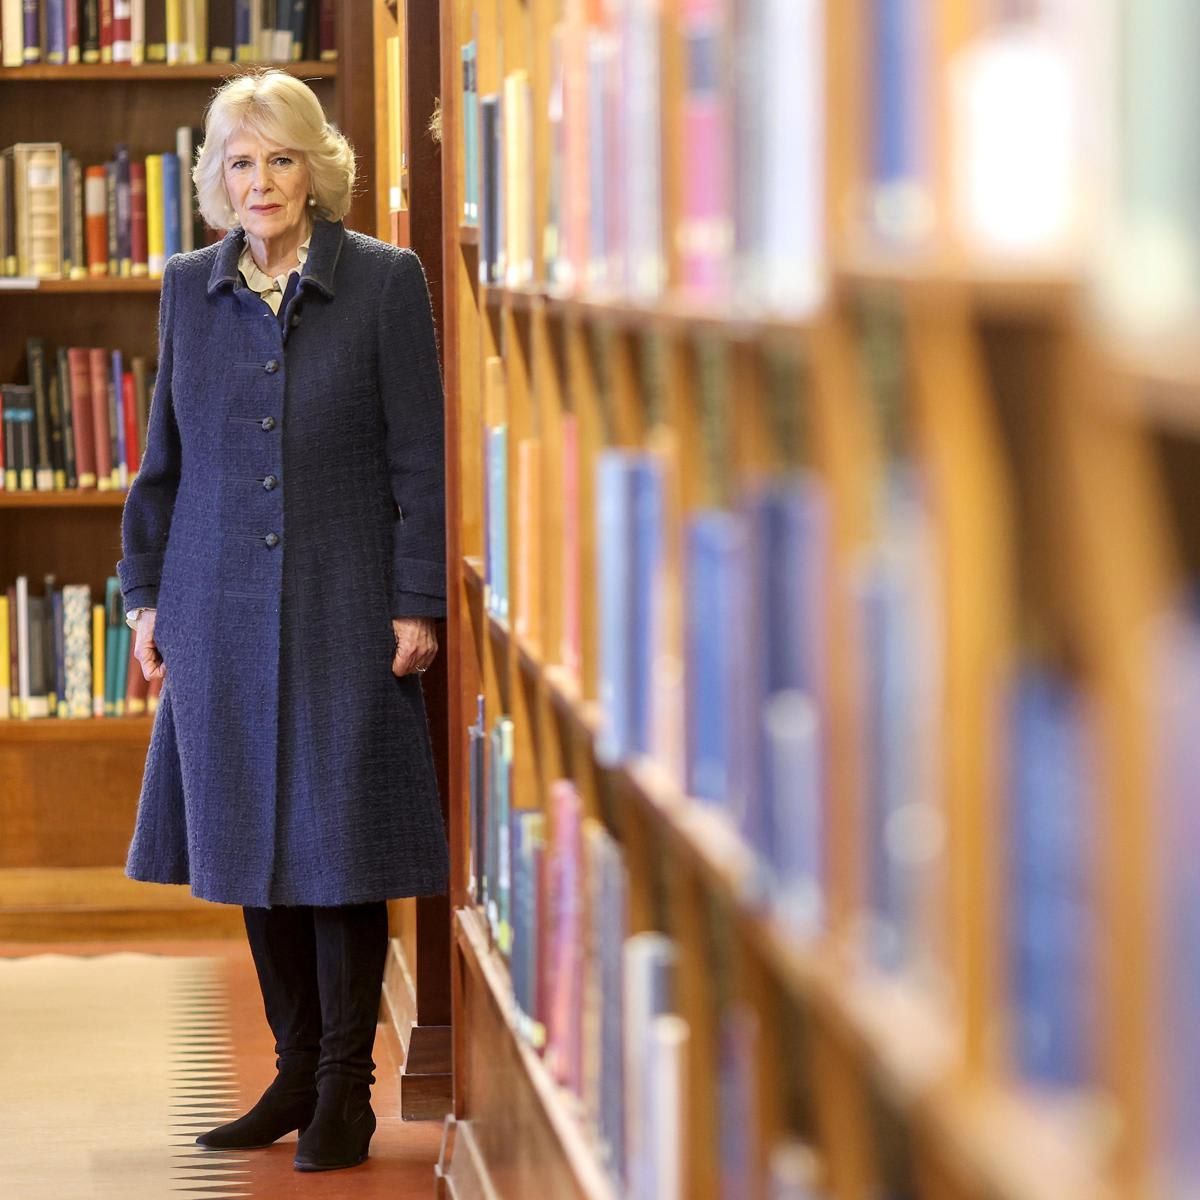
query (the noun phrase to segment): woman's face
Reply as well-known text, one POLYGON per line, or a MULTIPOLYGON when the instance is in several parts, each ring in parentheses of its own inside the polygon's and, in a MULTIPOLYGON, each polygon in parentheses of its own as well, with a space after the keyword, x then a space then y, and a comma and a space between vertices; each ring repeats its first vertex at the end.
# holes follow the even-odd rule
POLYGON ((265 141, 256 133, 240 130, 227 140, 224 158, 224 179, 231 204, 241 225, 252 238, 274 240, 303 226, 311 179, 308 166, 299 152, 265 141))

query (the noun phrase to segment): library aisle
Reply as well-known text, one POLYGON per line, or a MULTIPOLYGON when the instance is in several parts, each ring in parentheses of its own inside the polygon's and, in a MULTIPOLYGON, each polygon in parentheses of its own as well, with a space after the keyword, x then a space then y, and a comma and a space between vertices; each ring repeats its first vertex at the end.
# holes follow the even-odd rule
POLYGON ((382 1027, 376 1039, 374 1106, 380 1122, 367 1163, 353 1171, 303 1175, 294 1170, 295 1134, 266 1149, 233 1154, 206 1151, 194 1145, 195 1134, 247 1109, 274 1076, 274 1054, 249 953, 241 941, 0 943, 0 1066, 7 1100, 0 1129, 0 1178, 4 1195, 17 1200, 164 1200, 165 1196, 276 1199, 298 1196, 337 1200, 432 1200, 441 1129, 438 1122, 400 1120, 397 1051, 382 1027))

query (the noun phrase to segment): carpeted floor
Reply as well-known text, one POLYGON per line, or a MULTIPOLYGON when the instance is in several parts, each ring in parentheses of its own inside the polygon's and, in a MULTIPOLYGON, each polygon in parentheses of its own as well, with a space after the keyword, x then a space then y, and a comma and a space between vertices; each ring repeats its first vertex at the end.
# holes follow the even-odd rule
POLYGON ((245 944, 213 942, 136 947, 22 947, 0 944, 0 1196, 17 1200, 163 1200, 167 1198, 353 1196, 360 1200, 430 1200, 435 1194, 433 1171, 441 1129, 437 1122, 403 1123, 398 1116, 397 1064, 382 1032, 376 1042, 377 1082, 373 1100, 380 1123, 367 1164, 353 1170, 306 1176, 291 1169, 295 1134, 266 1150, 235 1154, 209 1153, 194 1145, 195 1134, 245 1109, 273 1076, 273 1049, 245 944))

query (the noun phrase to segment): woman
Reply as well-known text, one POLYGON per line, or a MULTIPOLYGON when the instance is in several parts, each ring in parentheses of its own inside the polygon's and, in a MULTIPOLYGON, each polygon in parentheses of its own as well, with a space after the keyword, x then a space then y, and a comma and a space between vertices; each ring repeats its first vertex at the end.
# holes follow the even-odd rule
POLYGON ((277 1077, 249 1113, 196 1139, 214 1150, 259 1147, 300 1129, 295 1164, 301 1170, 336 1169, 364 1161, 376 1123, 370 1107, 373 1044, 387 943, 386 898, 442 893, 448 881, 448 853, 419 678, 438 650, 433 625, 445 606, 442 394, 428 291, 417 256, 342 227, 354 180, 354 153, 305 84, 276 70, 228 81, 213 98, 193 175, 201 212, 211 226, 228 230, 222 242, 169 260, 161 289, 159 362, 144 456, 124 506, 119 576, 144 675, 164 675, 126 870, 133 879, 188 884, 199 898, 241 905, 277 1055, 277 1077))

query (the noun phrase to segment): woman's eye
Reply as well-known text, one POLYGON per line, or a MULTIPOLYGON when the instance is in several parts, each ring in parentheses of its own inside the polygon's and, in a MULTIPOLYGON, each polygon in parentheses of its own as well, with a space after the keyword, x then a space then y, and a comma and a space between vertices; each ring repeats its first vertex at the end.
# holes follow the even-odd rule
POLYGON ((293 161, 290 157, 284 156, 278 156, 273 161, 276 165, 288 166, 292 165, 293 161))

